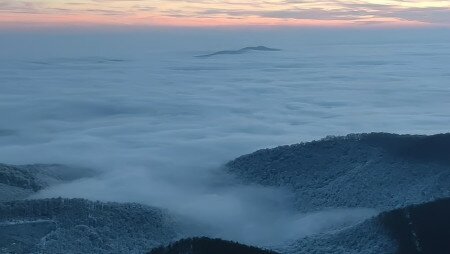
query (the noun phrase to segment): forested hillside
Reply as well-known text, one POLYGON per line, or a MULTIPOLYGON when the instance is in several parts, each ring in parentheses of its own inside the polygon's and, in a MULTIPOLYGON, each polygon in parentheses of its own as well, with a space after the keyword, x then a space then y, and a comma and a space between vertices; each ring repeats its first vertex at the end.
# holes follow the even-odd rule
POLYGON ((245 183, 255 183, 264 185, 285 187, 292 191, 296 198, 296 205, 299 210, 306 211, 316 210, 329 207, 368 207, 386 210, 411 204, 426 202, 445 197, 450 196, 450 134, 445 134, 430 136, 388 134, 384 133, 373 133, 369 134, 355 134, 342 137, 331 137, 321 140, 312 142, 261 150, 241 157, 228 163, 227 169, 245 183))
POLYGON ((214 239, 203 237, 199 238, 190 238, 181 240, 166 246, 155 248, 147 254, 278 254, 273 251, 265 250, 241 244, 235 242, 227 241, 219 239, 214 239))

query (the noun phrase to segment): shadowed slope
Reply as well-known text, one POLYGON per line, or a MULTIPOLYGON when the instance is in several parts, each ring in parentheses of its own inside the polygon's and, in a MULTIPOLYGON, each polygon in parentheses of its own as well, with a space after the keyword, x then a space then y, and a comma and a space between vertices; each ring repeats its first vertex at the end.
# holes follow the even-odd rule
POLYGON ((450 198, 446 198, 429 203, 412 206, 392 211, 381 215, 381 219, 384 225, 388 228, 391 233, 393 238, 398 242, 399 248, 397 254, 445 254, 450 253, 450 198))
POLYGON ((307 254, 311 253, 320 254, 420 254, 445 254, 450 253, 450 219, 448 215, 450 214, 450 197, 432 202, 416 205, 385 212, 358 225, 334 232, 307 237, 299 240, 288 247, 280 248, 283 253, 290 254, 307 254))

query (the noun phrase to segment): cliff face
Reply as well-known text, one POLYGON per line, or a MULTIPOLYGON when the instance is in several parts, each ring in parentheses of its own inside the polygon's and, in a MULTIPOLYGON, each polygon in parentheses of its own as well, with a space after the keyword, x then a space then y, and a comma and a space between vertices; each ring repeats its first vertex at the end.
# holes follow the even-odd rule
POLYGON ((296 195, 296 207, 302 211, 316 210, 328 207, 368 207, 386 210, 411 204, 426 202, 440 198, 450 196, 450 134, 430 136, 400 135, 379 133, 351 135, 344 137, 332 137, 313 142, 261 150, 229 162, 226 166, 227 170, 246 183, 255 183, 265 185, 286 187, 296 195))

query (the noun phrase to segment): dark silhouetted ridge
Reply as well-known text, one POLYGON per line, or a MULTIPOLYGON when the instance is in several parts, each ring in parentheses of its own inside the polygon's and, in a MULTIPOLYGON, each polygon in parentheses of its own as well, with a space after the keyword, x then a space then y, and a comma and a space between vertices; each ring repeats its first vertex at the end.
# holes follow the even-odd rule
POLYGON ((164 247, 159 247, 152 250, 147 254, 276 254, 278 253, 269 250, 265 250, 237 243, 238 242, 227 241, 219 239, 214 239, 203 237, 199 238, 190 238, 181 240, 164 247))
POLYGON ((247 47, 237 50, 229 50, 219 51, 211 54, 201 55, 196 57, 201 57, 205 58, 206 57, 210 57, 218 55, 232 55, 243 54, 248 53, 252 51, 271 51, 269 52, 278 51, 282 51, 279 49, 271 48, 263 46, 258 46, 254 47, 247 47))

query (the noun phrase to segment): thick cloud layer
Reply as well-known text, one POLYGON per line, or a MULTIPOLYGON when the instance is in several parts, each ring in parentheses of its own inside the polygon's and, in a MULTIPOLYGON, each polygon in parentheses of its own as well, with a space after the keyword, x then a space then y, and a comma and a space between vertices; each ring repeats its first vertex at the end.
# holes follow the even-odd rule
MULTIPOLYGON (((223 163, 240 155, 262 148, 320 138, 329 135, 376 131, 428 134, 447 131, 450 118, 450 73, 447 68, 450 61, 450 44, 444 33, 414 32, 409 35, 393 32, 341 32, 281 31, 235 32, 185 31, 174 33, 134 31, 136 33, 62 34, 21 35, 10 34, 1 42, 0 73, 0 162, 16 164, 43 163, 59 163, 93 168, 103 173, 97 177, 53 188, 41 193, 39 197, 60 196, 121 201, 133 201, 164 207, 209 227, 210 234, 255 243, 273 239, 281 232, 291 232, 295 235, 305 234, 305 227, 293 226, 300 216, 289 208, 289 195, 282 191, 252 186, 240 186, 218 170, 223 163), (193 56, 259 45, 284 49, 279 52, 253 52, 248 54, 199 58, 193 56)), ((325 228, 341 223, 339 214, 323 212, 321 221, 332 221, 316 227, 325 228)), ((358 220, 373 213, 369 210, 356 210, 352 219, 358 220)), ((315 225, 309 232, 318 232, 315 225)))

